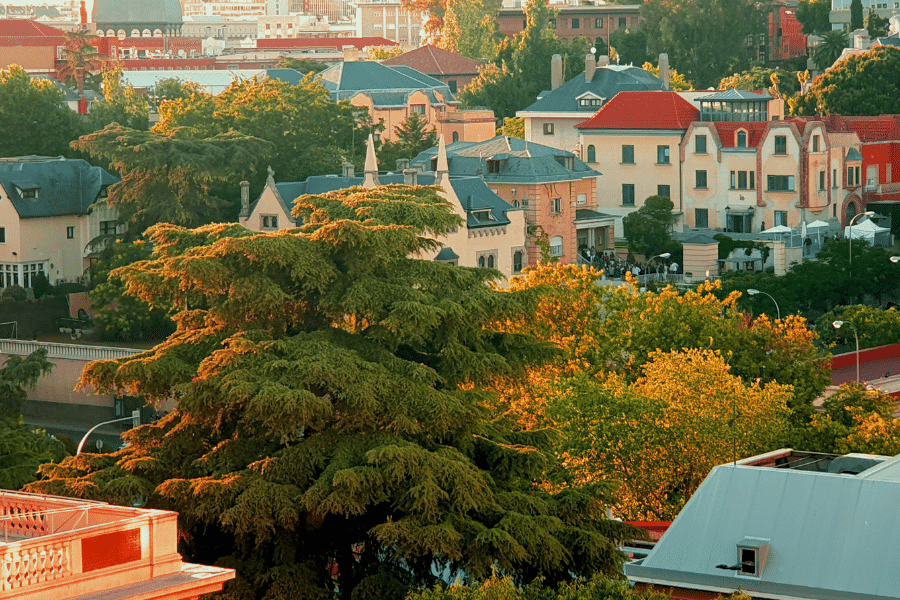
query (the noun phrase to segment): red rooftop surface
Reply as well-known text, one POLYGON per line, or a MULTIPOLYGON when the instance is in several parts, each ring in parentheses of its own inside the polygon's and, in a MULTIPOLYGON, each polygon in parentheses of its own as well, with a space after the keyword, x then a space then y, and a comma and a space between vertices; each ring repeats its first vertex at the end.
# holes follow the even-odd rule
POLYGON ((178 531, 176 512, 116 506, 101 502, 0 490, 0 599, 33 600, 59 599, 80 600, 194 600, 201 595, 221 590, 225 582, 234 578, 235 570, 184 563, 177 551, 178 531))
POLYGON ((429 75, 458 75, 477 74, 479 66, 484 65, 483 61, 474 60, 456 53, 441 49, 431 45, 427 45, 381 62, 386 65, 402 65, 410 67, 429 75))
POLYGON ((25 19, 1 19, 0 24, 0 41, 7 45, 13 42, 17 45, 47 45, 65 39, 66 34, 63 30, 34 21, 25 19))
POLYGON ((675 92, 669 91, 625 91, 617 94, 594 114, 590 119, 577 125, 578 129, 652 129, 685 130, 693 121, 699 121, 700 115, 699 110, 675 92))
POLYGON ((758 147, 764 133, 768 126, 768 122, 715 122, 710 124, 716 128, 723 147, 737 147, 736 132, 744 129, 747 133, 746 147, 758 147))
POLYGON ((900 115, 858 116, 824 115, 826 116, 795 117, 795 119, 807 121, 820 121, 824 123, 828 132, 856 132, 862 142, 875 142, 891 140, 900 140, 900 115))
POLYGON ((397 42, 381 37, 339 37, 337 38, 286 38, 256 39, 256 45, 257 49, 290 48, 319 48, 332 49, 340 52, 344 46, 352 46, 360 50, 375 46, 398 46, 397 42))

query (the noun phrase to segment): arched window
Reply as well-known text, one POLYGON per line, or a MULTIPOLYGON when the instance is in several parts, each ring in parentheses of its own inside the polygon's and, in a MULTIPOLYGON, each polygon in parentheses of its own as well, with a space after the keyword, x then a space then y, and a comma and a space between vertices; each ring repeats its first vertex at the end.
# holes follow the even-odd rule
POLYGON ((151 37, 151 31, 148 29, 144 29, 142 32, 142 37, 148 38, 151 37))
POLYGON ((495 259, 493 255, 489 255, 487 260, 487 264, 488 268, 494 268, 495 266, 495 259))
POLYGON ((137 29, 132 29, 130 37, 136 38, 134 37, 140 37, 140 31, 137 29))
POLYGON ((513 256, 513 272, 517 273, 521 272, 523 267, 523 255, 522 251, 516 251, 513 256))
POLYGON ((485 266, 485 258, 484 256, 480 256, 478 260, 478 265, 480 268, 484 268, 485 266))
POLYGON ((588 145, 587 150, 587 163, 596 163, 596 151, 594 145, 588 145))
POLYGON ((124 40, 126 37, 126 33, 124 29, 120 29, 117 33, 117 37, 121 40, 124 40))
POLYGON ((453 132, 452 137, 452 142, 454 142, 454 143, 459 141, 459 133, 457 132, 453 132))
POLYGON ((109 37, 116 37, 116 33, 115 30, 109 29, 111 30, 107 30, 106 35, 109 37))
POLYGON ((850 202, 847 206, 845 212, 845 219, 847 224, 849 225, 850 220, 857 214, 857 210, 855 202, 850 202))
POLYGON ((737 147, 747 147, 747 133, 744 131, 737 131, 737 147))
POLYGON ((162 32, 160 29, 156 29, 155 31, 154 29, 153 36, 156 37, 162 37, 162 32))

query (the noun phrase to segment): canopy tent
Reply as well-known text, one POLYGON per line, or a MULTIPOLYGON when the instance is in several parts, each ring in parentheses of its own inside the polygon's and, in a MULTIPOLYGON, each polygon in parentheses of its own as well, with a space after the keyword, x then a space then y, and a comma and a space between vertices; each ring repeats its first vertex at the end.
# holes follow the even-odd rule
POLYGON ((877 226, 871 219, 867 219, 852 226, 845 227, 844 234, 847 239, 864 239, 874 245, 875 239, 878 234, 889 233, 889 228, 877 226))
POLYGON ((788 233, 792 231, 790 227, 783 225, 778 225, 763 231, 762 233, 788 233))

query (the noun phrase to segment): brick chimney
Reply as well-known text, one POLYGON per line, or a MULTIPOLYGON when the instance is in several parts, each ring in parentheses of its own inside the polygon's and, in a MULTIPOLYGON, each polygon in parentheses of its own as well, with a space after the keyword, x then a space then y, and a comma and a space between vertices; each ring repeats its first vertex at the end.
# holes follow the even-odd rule
POLYGON ((554 90, 561 86, 563 82, 562 59, 561 55, 558 54, 554 54, 551 59, 551 90, 554 90))
POLYGON ((662 52, 659 56, 658 67, 659 65, 659 78, 663 85, 663 89, 670 90, 670 77, 668 55, 662 52))
POLYGON ((359 59, 359 51, 356 47, 351 45, 347 45, 342 47, 343 53, 343 62, 357 62, 359 59))
POLYGON ((585 79, 587 83, 591 83, 596 69, 596 62, 595 57, 593 53, 587 53, 585 59, 585 79))
POLYGON ((597 66, 600 67, 608 67, 610 63, 609 60, 609 56, 607 55, 603 55, 599 57, 597 66))

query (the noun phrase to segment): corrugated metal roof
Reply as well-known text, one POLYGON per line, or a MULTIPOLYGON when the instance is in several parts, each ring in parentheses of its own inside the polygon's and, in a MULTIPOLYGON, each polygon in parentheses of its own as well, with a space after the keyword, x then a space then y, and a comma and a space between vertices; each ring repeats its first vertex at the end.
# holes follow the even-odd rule
POLYGON ((754 592, 777 598, 791 597, 819 599, 900 598, 900 518, 896 517, 900 499, 900 465, 895 457, 858 475, 728 464, 715 467, 653 550, 641 561, 625 565, 626 575, 635 582, 650 579, 659 583, 695 589, 724 590, 742 589, 753 597, 754 592), (759 577, 749 577, 716 566, 737 564, 737 545, 747 537, 767 540, 768 555, 759 577))

